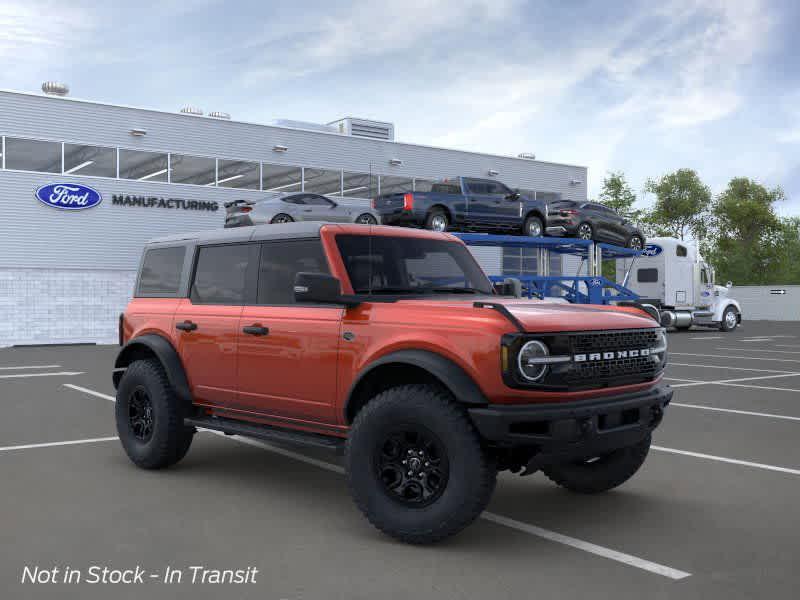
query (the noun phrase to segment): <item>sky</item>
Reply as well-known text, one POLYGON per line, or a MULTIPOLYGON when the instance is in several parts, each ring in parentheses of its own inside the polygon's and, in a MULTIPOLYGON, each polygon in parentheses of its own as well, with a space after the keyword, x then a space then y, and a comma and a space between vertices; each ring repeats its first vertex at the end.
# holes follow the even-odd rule
POLYGON ((234 119, 266 123, 278 118, 325 122, 349 115, 394 122, 397 140, 505 155, 534 152, 538 159, 589 166, 589 197, 597 196, 607 171, 623 171, 645 207, 654 200, 641 192, 646 181, 682 167, 694 168, 716 194, 735 176, 747 176, 770 187, 782 186, 788 198, 776 208, 782 215, 800 215, 800 54, 797 40, 800 4, 791 0, 710 0, 521 2, 516 0, 282 1, 142 0, 135 2, 0 0, 0 88, 36 92, 45 79, 68 82, 72 97, 174 111, 187 104, 231 113, 234 119))

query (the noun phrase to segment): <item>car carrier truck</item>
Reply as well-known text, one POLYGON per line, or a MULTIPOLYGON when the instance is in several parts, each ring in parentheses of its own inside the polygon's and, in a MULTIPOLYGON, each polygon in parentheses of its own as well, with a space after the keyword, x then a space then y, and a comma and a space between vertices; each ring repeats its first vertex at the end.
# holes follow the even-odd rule
POLYGON ((617 259, 617 281, 639 295, 641 304, 651 304, 660 310, 662 326, 685 330, 693 325, 717 327, 723 331, 732 331, 741 323, 742 313, 740 304, 729 296, 732 285, 729 281, 726 286, 715 285, 714 269, 704 261, 695 246, 674 238, 651 238, 641 254, 637 259, 617 259), (636 260, 631 268, 630 260, 636 260))

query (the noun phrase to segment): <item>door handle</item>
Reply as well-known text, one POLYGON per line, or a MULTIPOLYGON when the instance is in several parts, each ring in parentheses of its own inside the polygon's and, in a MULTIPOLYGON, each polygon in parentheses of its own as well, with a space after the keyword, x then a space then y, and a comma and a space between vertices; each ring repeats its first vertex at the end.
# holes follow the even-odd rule
POLYGON ((192 331, 196 330, 199 326, 195 323, 187 320, 181 323, 178 323, 175 325, 176 329, 184 331, 192 331))
POLYGON ((269 329, 265 327, 258 325, 254 325, 248 326, 243 327, 243 332, 246 334, 260 336, 268 335, 269 329))
POLYGON ((303 212, 311 212, 314 210, 312 209, 304 209, 303 212))

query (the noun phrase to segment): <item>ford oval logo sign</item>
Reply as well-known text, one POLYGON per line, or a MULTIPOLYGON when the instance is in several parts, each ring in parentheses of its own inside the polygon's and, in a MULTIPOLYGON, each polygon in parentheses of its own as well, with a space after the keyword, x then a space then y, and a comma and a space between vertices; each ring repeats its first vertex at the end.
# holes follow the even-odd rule
POLYGON ((663 250, 661 246, 654 244, 647 244, 644 249, 642 253, 643 256, 650 257, 656 256, 662 253, 663 250))
POLYGON ((102 195, 97 191, 90 187, 74 183, 58 183, 45 185, 38 188, 35 194, 37 199, 44 204, 56 208, 66 210, 79 210, 91 208, 98 205, 102 202, 102 195))

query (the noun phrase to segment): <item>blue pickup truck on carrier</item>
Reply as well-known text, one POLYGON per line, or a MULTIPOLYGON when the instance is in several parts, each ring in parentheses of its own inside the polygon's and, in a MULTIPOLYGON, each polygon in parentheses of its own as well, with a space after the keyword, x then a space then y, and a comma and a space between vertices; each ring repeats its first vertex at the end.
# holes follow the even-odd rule
POLYGON ((460 177, 432 184, 431 192, 416 192, 384 194, 374 199, 373 208, 380 214, 382 223, 386 225, 410 225, 437 231, 444 231, 449 229, 523 233, 530 236, 537 237, 544 235, 547 213, 546 201, 533 199, 495 180, 460 177))

